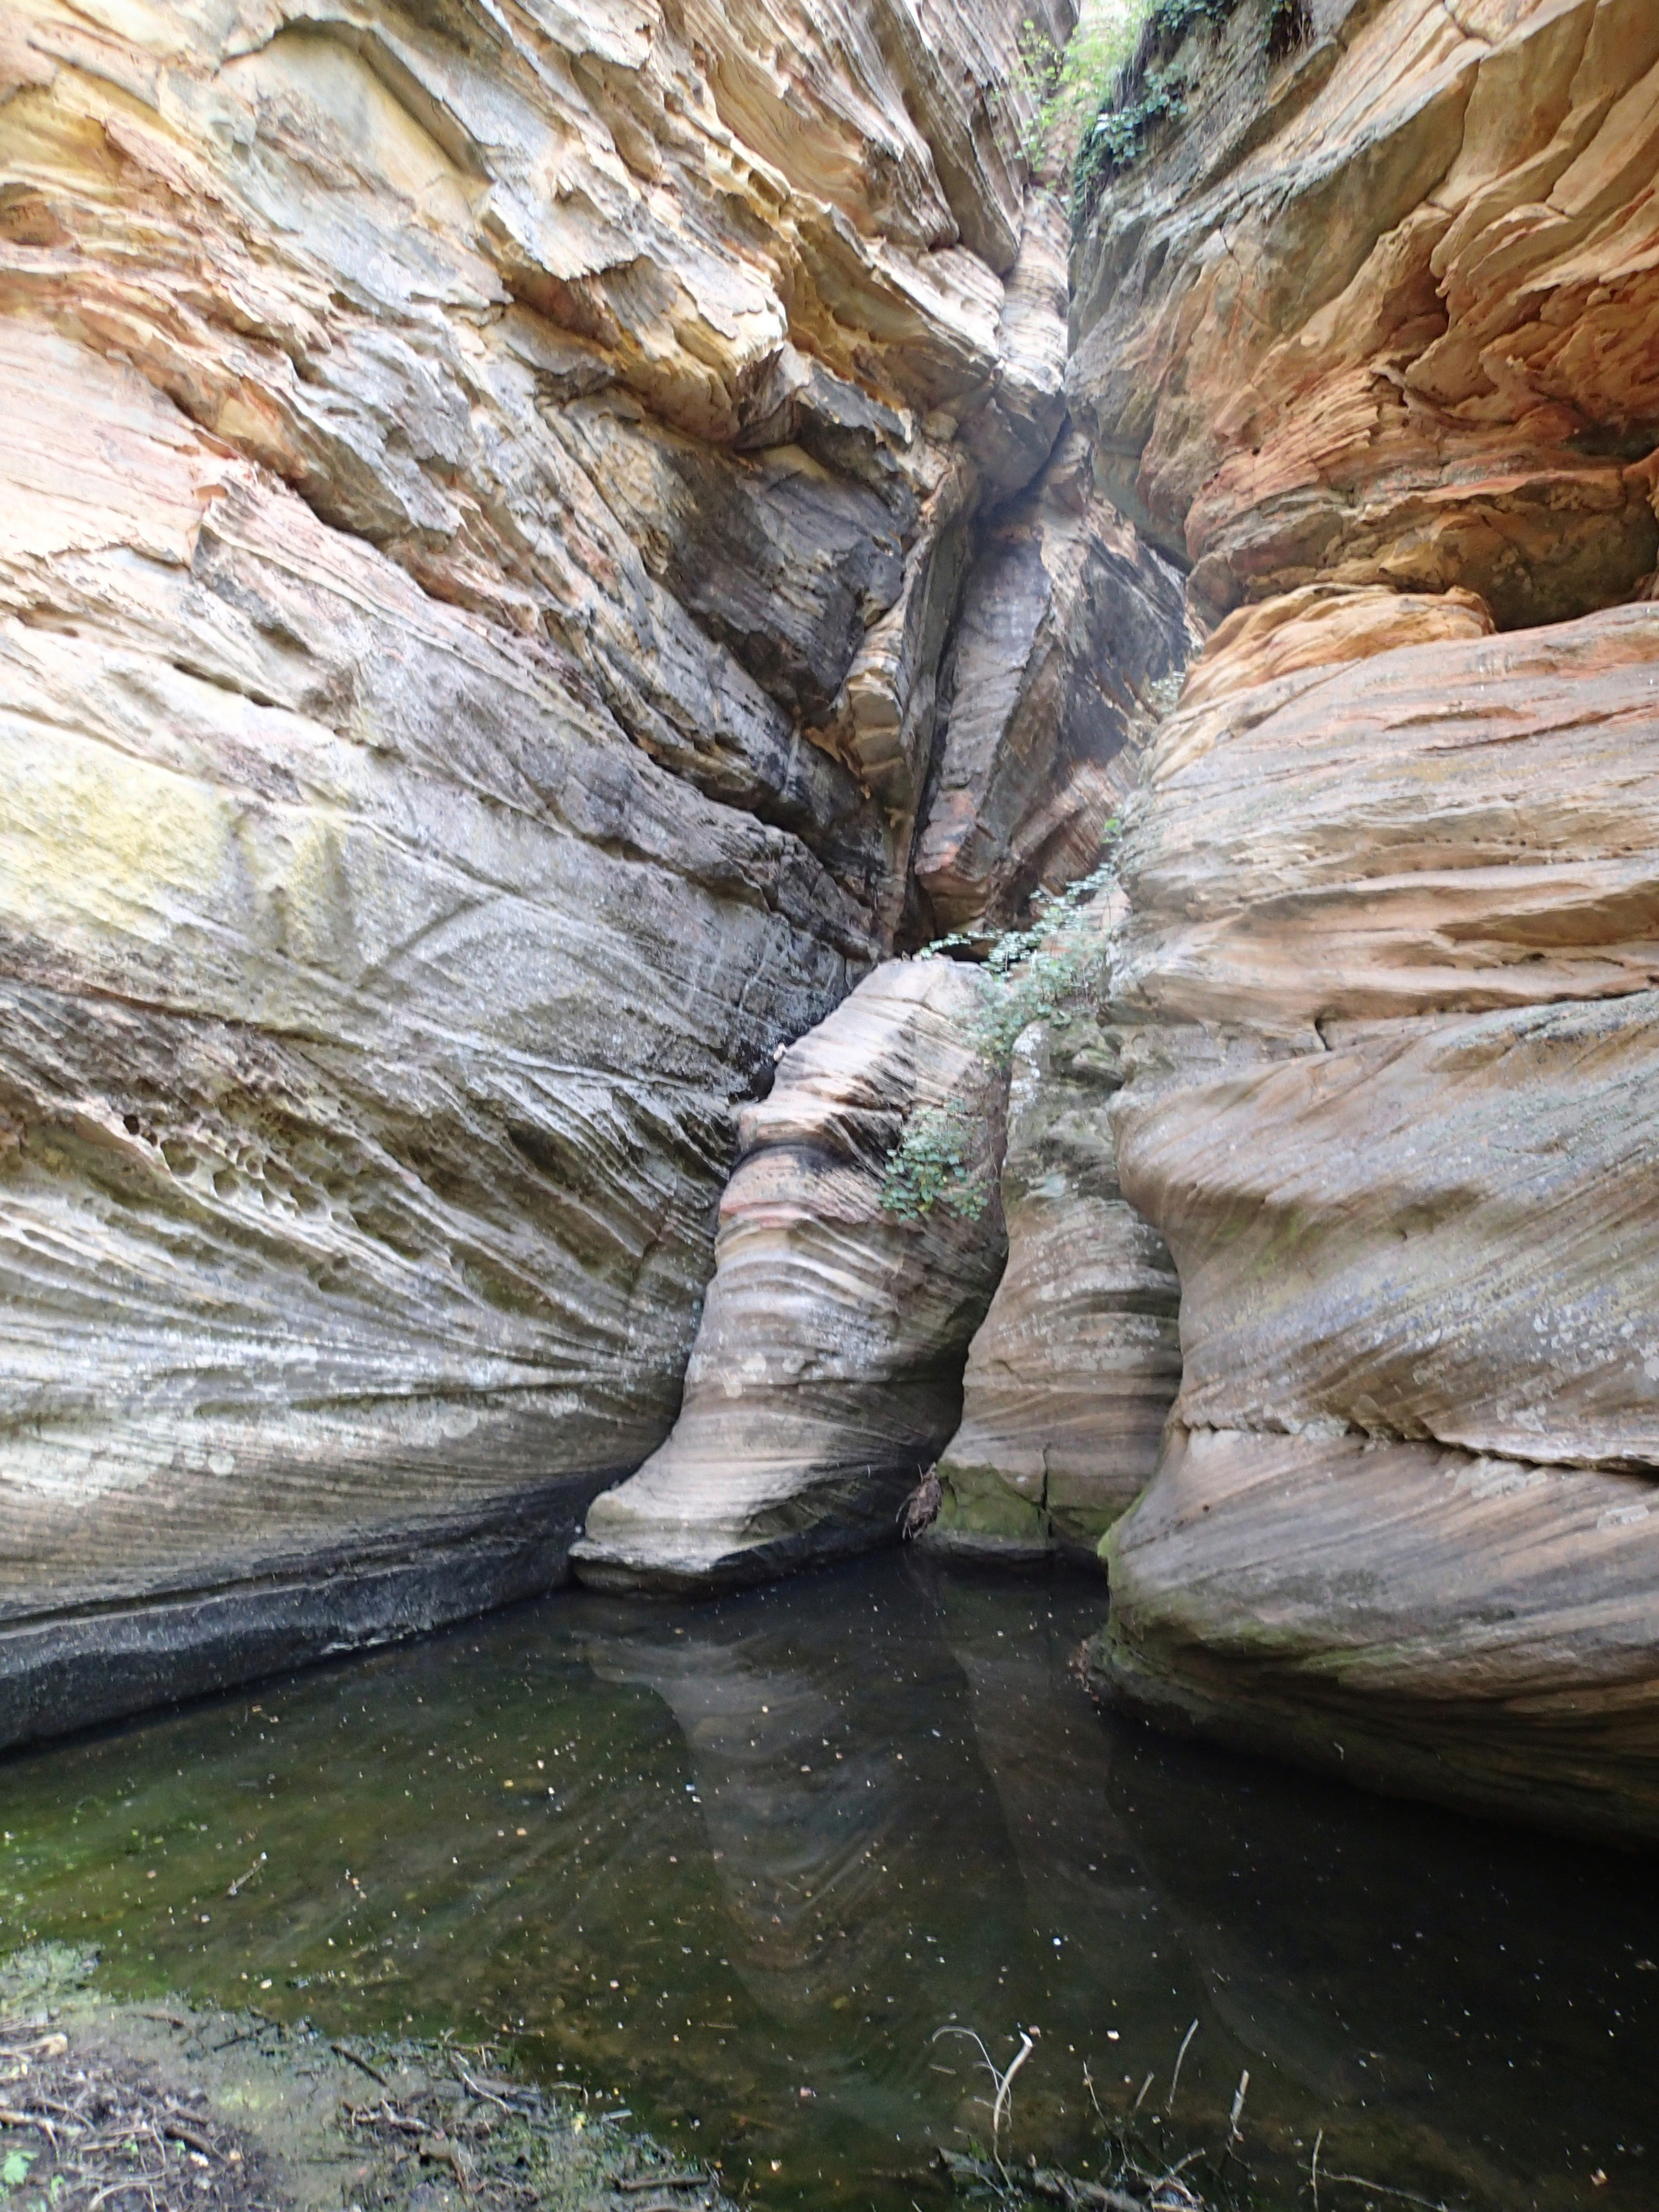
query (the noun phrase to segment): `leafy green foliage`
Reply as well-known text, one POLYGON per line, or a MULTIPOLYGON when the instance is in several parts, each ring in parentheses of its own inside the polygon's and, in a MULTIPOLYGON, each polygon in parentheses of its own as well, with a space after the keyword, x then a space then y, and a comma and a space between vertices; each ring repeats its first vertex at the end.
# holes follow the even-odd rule
POLYGON ((900 1142, 887 1162, 880 1198, 883 1210, 901 1219, 917 1221, 941 1203, 968 1219, 981 1218, 989 1198, 988 1183, 972 1162, 977 1133, 964 1114, 957 1109, 932 1108, 920 1109, 908 1118, 900 1142))
MULTIPOLYGON (((1197 76, 1174 66, 1174 56, 1189 33, 1200 26, 1218 31, 1237 11, 1241 0, 1156 0, 1156 4, 1138 10, 1139 33, 1133 55, 1126 55, 1109 85, 1102 81, 1091 116, 1077 135, 1072 182, 1072 212, 1074 229, 1082 229, 1106 181, 1133 163, 1160 123, 1182 118, 1197 76)), ((1271 0, 1266 13, 1262 46, 1264 58, 1271 64, 1315 34, 1310 0, 1271 0)))
POLYGON ((1073 213, 1075 225, 1085 220, 1105 180, 1134 161, 1156 123, 1184 116, 1190 80, 1167 64, 1188 32, 1200 24, 1219 27, 1233 13, 1239 0, 1158 0, 1145 14, 1135 52, 1126 62, 1079 143, 1073 174, 1073 213))
POLYGON ((1186 82, 1178 73, 1153 65, 1147 69, 1134 100, 1103 109, 1080 147, 1073 173, 1073 200, 1074 221, 1085 220, 1105 180, 1133 163, 1154 124, 1164 119, 1178 119, 1186 113, 1186 82))
POLYGON ((1052 165, 1061 169, 1070 161, 1083 134, 1108 102, 1115 80, 1130 57, 1152 0, 1090 0, 1066 46, 1059 46, 1044 28, 1028 17, 1022 26, 1015 68, 1032 114, 1024 137, 1024 149, 1033 170, 1040 173, 1052 165))
MULTIPOLYGON (((1051 898, 1038 894, 1034 919, 1027 927, 993 935, 953 934, 936 940, 917 957, 927 958, 958 951, 982 951, 988 987, 984 1006, 969 1035, 975 1054, 988 1073, 1006 1070, 1019 1035, 1036 1021, 1070 1022, 1069 1003, 1085 995, 1097 973, 1103 955, 1102 938, 1090 903, 1115 879, 1110 843, 1107 856, 1092 872, 1051 898)), ((886 1165, 879 1201, 884 1211, 901 1220, 918 1221, 940 1204, 968 1219, 980 1219, 989 1200, 989 1177, 982 1162, 983 1133, 960 1108, 925 1108, 911 1115, 886 1165)), ((1117 823, 1108 824, 1108 840, 1115 839, 1117 823)))

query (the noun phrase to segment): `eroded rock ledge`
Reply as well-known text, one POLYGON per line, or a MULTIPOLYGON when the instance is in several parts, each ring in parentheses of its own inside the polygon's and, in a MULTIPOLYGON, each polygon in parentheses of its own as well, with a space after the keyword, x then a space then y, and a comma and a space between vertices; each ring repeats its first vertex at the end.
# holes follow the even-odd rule
POLYGON ((1183 1377, 1156 1480, 1108 1541, 1112 1620, 1096 1652, 1101 1687, 1144 1713, 1382 1786, 1626 1838, 1659 1836, 1659 1638, 1650 1595, 1659 1509, 1651 1290, 1656 984, 1650 789, 1659 745, 1659 607, 1655 606, 1659 21, 1624 0, 1464 9, 1330 3, 1314 9, 1314 43, 1271 64, 1248 9, 1231 18, 1187 132, 1108 188, 1080 259, 1072 395, 1120 500, 1190 561, 1194 606, 1218 627, 1149 751, 1123 854, 1126 920, 1113 1010, 1127 1041, 1116 1128, 1122 1190, 1167 1242, 1181 1278, 1183 1377))
POLYGON ((1152 1476, 1167 1410, 1180 1381, 1179 1282, 1168 1249, 1121 1194, 1109 1106, 1122 1081, 1121 1035, 1109 1023, 1071 1012, 1025 1031, 1014 1053, 1001 1192, 1008 1230, 1008 1261, 966 1362, 963 1420, 939 1459, 940 1510, 921 1540, 950 1554, 1012 1563, 1060 1555, 1091 1562, 1103 1536, 1152 1476))
POLYGON ((581 1580, 605 1589, 694 1589, 729 1586, 893 1540, 903 1498, 949 1437, 960 1414, 963 1358, 996 1285, 1007 1243, 994 1185, 1001 1081, 975 1048, 975 1022, 987 988, 977 969, 936 959, 884 964, 820 1027, 784 1054, 771 1097, 740 1116, 739 1162, 723 1200, 715 1266, 687 1376, 684 1403, 670 1440, 628 1481, 595 1500, 573 1559, 581 1580), (991 1188, 979 1217, 937 1206, 918 1221, 894 1218, 881 1207, 884 1168, 911 1115, 957 1109, 977 1134, 976 1170, 991 1188))
POLYGON ((1039 474, 1062 424, 1065 275, 1056 209, 1027 178, 1009 66, 1024 9, 540 8, 343 0, 84 9, 27 0, 0 26, 0 753, 8 798, 0 854, 0 1743, 440 1619, 556 1580, 586 1500, 662 1442, 678 1401, 740 1104, 884 951, 908 913, 945 641, 985 515, 1039 474))

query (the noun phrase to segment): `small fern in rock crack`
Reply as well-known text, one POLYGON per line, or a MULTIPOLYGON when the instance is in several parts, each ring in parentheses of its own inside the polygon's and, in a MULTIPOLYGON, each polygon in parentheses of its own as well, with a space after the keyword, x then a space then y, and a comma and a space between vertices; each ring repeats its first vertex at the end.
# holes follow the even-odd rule
MULTIPOLYGON (((1091 904, 1115 878, 1115 848, 1118 825, 1115 819, 1107 828, 1106 855, 1092 872, 1053 896, 1036 895, 1034 918, 1026 927, 994 934, 956 933, 936 940, 916 957, 932 958, 960 951, 980 951, 989 988, 969 1036, 975 1057, 988 1073, 1006 1071, 1019 1035, 1037 1020, 1067 1024, 1071 1003, 1085 996, 1098 971, 1105 947, 1091 904)), ((880 1197, 882 1210, 897 1219, 916 1222, 940 1204, 969 1220, 981 1218, 990 1197, 991 1178, 981 1158, 982 1129, 958 1107, 927 1107, 912 1112, 886 1164, 880 1197)))

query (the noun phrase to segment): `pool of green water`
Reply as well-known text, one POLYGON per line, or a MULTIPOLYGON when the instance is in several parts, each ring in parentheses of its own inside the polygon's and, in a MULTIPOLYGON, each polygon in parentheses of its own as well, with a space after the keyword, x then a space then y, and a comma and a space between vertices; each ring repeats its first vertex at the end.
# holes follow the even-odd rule
POLYGON ((1014 2084, 1007 2157, 1091 2163, 1103 2110, 1154 2115, 1171 2154, 1223 2140, 1241 2075, 1249 2070, 1242 2142, 1262 2205, 1308 2205, 1315 2143, 1326 2212, 1405 2203, 1362 2182, 1481 2212, 1659 2207, 1659 1917, 1650 1863, 1392 1803, 1153 1736, 1097 1713, 1073 1670, 1104 1597, 1095 1580, 991 1581, 897 1555, 706 1605, 645 1604, 568 1592, 456 1632, 0 1761, 0 1953, 47 1937, 97 1945, 112 1988, 246 2003, 341 2034, 455 2033, 509 2045, 523 2068, 597 2090, 723 2172, 757 2206, 934 2210, 933 2148, 987 2139, 988 2081, 966 2027, 1004 2064, 1022 2027, 1041 2032, 1014 2084), (1170 2111, 1170 2074, 1195 2021, 1170 2111))

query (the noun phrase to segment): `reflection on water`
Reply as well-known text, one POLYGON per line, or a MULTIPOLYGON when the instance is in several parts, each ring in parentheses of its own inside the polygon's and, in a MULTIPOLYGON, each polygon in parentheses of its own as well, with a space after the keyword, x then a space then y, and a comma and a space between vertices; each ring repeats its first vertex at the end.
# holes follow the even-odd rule
MULTIPOLYGON (((760 2204, 923 2205, 931 2148, 984 2133, 972 2045, 939 2028, 969 2024, 1005 2059, 1020 2024, 1042 2031, 1015 2096, 1018 2153, 1086 2159, 1091 2100, 1126 2106, 1150 2072, 1157 2108, 1188 2021, 1198 2021, 1170 2132, 1218 2142, 1241 2069, 1249 2069, 1246 2146, 1269 2203, 1302 2202, 1316 2134, 1325 2173, 1357 2172, 1474 2208, 1596 2206, 1646 2212, 1659 2200, 1659 2098, 1655 2087, 1659 1905, 1644 1864, 1386 1803, 1118 1727, 1097 1715, 1069 1668, 1102 1608, 1097 1582, 993 1583, 893 1557, 702 1607, 650 1607, 570 1593, 448 1637, 0 1764, 0 1953, 39 1936, 97 1942, 120 1986, 255 2003, 332 2030, 510 2035, 524 2065, 624 2094, 634 2112, 723 2161, 760 2204)), ((1332 2182, 1321 2201, 1339 2212, 1365 2195, 1332 2182)))

